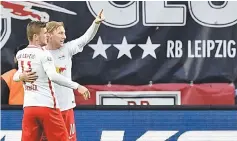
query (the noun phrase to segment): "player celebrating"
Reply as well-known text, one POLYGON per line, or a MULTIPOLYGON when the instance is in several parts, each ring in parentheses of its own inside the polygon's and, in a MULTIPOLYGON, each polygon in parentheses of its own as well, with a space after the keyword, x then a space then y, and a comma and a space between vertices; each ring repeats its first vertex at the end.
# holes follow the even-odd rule
POLYGON ((77 89, 81 93, 86 93, 87 89, 65 77, 57 73, 54 66, 54 62, 50 53, 42 48, 47 42, 48 35, 46 27, 46 23, 38 21, 31 21, 27 26, 27 36, 29 41, 29 45, 24 49, 18 52, 16 56, 18 63, 19 68, 17 74, 16 72, 13 78, 16 81, 22 80, 19 77, 22 71, 32 71, 37 73, 38 78, 33 82, 24 82, 24 113, 22 123, 22 141, 39 141, 41 138, 43 129, 49 141, 68 141, 69 137, 67 130, 60 111, 57 99, 55 96, 54 82, 66 87, 73 89, 77 89))
MULTIPOLYGON (((86 32, 84 35, 77 39, 71 41, 64 44, 64 40, 66 39, 65 31, 63 22, 57 22, 53 21, 47 23, 47 31, 49 34, 49 39, 46 48, 52 55, 54 59, 56 67, 57 72, 71 79, 72 57, 74 55, 82 51, 84 46, 89 42, 92 40, 95 35, 96 34, 101 22, 104 20, 103 14, 103 10, 102 9, 90 27, 86 32)), ((76 141, 76 137, 75 124, 73 108, 76 107, 74 94, 72 90, 68 88, 60 86, 61 85, 55 85, 55 88, 57 96, 59 102, 59 106, 65 123, 69 134, 70 141, 76 141)), ((88 90, 84 87, 85 90, 87 90, 83 95, 86 100, 90 95, 88 90)), ((24 75, 27 76, 27 73, 23 73, 21 78, 22 78, 23 82, 25 79, 24 75)), ((42 139, 43 141, 47 140, 43 134, 42 139)), ((84 93, 79 92, 82 94, 84 93)))
MULTIPOLYGON (((56 67, 59 73, 71 79, 72 57, 76 54, 80 52, 82 52, 84 46, 91 41, 96 34, 100 25, 101 21, 105 20, 104 19, 103 14, 103 10, 100 11, 100 12, 89 28, 85 33, 84 35, 77 39, 68 42, 64 44, 64 40, 66 39, 64 26, 62 22, 56 22, 54 21, 48 22, 46 27, 49 34, 49 39, 46 48, 52 55, 54 59, 56 67)), ((73 108, 76 107, 74 94, 72 89, 58 85, 55 86, 56 90, 56 93, 58 98, 59 104, 60 109, 69 134, 70 141, 76 141, 76 137, 75 124, 73 108)), ((85 99, 87 99, 86 96, 85 99)))

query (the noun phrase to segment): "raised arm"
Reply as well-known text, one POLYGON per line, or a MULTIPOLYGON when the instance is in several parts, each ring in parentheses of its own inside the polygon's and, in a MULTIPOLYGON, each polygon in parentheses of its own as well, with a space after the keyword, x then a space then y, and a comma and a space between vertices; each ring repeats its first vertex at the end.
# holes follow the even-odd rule
POLYGON ((83 49, 86 44, 87 44, 93 39, 97 32, 101 22, 104 20, 103 13, 103 9, 102 9, 96 18, 93 22, 91 26, 87 30, 82 36, 74 40, 70 41, 65 44, 65 46, 68 50, 70 55, 72 56, 78 53, 78 52, 82 52, 83 49))

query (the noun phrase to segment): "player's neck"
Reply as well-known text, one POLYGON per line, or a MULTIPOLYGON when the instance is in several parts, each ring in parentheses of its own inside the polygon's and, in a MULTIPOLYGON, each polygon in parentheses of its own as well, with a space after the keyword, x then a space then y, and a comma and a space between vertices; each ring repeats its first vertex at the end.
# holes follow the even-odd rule
POLYGON ((36 41, 30 41, 29 44, 29 46, 33 46, 40 47, 42 46, 36 41))
POLYGON ((57 50, 58 48, 52 43, 48 42, 47 46, 46 47, 47 50, 57 50))

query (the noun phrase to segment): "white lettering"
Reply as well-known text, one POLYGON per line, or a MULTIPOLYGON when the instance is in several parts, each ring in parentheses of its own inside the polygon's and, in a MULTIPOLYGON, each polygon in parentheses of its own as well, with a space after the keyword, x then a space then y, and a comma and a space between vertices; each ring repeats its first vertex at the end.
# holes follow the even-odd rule
POLYGON ((124 133, 124 131, 102 131, 102 133, 100 141, 123 141, 124 133))
POLYGON ((201 45, 202 41, 200 40, 196 40, 195 43, 195 57, 200 58, 203 56, 200 54, 201 49, 202 51, 201 45))
MULTIPOLYGON (((178 137, 177 136, 177 141, 204 141, 215 141, 219 140, 224 141, 237 141, 237 130, 210 130, 206 131, 187 131, 182 134, 178 137)), ((168 130, 170 131, 151 130, 153 131, 149 130, 142 135, 138 138, 137 137, 136 141, 164 141, 168 140, 172 136, 178 133, 180 131, 176 131, 168 130)), ((133 136, 128 134, 127 133, 126 135, 124 130, 103 130, 101 136, 100 141, 112 141, 110 140, 117 141, 123 141, 124 139, 124 135, 129 136, 133 136)), ((22 132, 21 130, 1 130, 0 133, 0 140, 5 139, 4 141, 20 141, 22 132)))
POLYGON ((192 41, 188 40, 188 57, 190 58, 194 58, 195 57, 193 53, 192 55, 192 41))
POLYGON ((211 57, 211 51, 214 50, 215 46, 215 42, 212 40, 207 40, 207 57, 211 57))
POLYGON ((174 41, 170 40, 168 40, 167 43, 167 58, 173 57, 171 58, 175 57, 178 58, 182 57, 183 53, 182 48, 182 42, 179 40, 174 41))
MULTIPOLYGON (((207 131, 189 131, 185 132, 178 137, 177 141, 215 141, 219 140, 224 141, 236 141, 237 139, 237 131, 235 130, 211 130, 207 131)), ((140 137, 135 141, 165 141, 169 139, 170 139, 170 137, 174 135, 179 131, 147 131, 140 137)), ((124 131, 102 131, 101 140, 99 141, 112 141, 110 140, 117 141, 123 141, 124 135, 124 131)))
POLYGON ((231 131, 188 131, 184 133, 179 137, 177 141, 198 141, 196 140, 201 141, 237 141, 237 131, 233 131, 229 130, 231 131))
POLYGON ((228 40, 230 41, 224 40, 197 40, 193 41, 193 42, 189 40, 188 43, 188 57, 191 58, 199 58, 203 57, 203 58, 207 57, 207 58, 212 56, 216 58, 227 58, 225 57, 234 58, 236 55, 236 48, 234 45, 236 44, 234 40, 228 40), (193 45, 195 46, 192 46, 193 45))
POLYGON ((204 26, 211 27, 219 27, 217 28, 224 27, 228 27, 233 25, 237 23, 237 14, 232 14, 235 13, 236 13, 237 3, 237 2, 233 1, 225 1, 222 5, 218 6, 216 6, 210 1, 189 1, 189 10, 193 19, 198 23, 204 26))
POLYGON ((227 43, 226 42, 228 41, 224 40, 223 43, 223 57, 225 57, 226 59, 227 55, 227 43))
MULTIPOLYGON (((234 1, 224 1, 224 3, 220 5, 215 5, 210 1, 189 1, 188 5, 192 18, 198 23, 204 26, 221 28, 222 27, 228 27, 237 24, 237 14, 232 13, 236 13, 237 3, 234 1)), ((144 26, 183 26, 186 24, 186 20, 187 14, 186 16, 187 6, 180 4, 168 4, 167 0, 166 2, 161 1, 143 1, 142 4, 142 18, 144 26)), ((108 26, 116 28, 126 28, 131 27, 135 25, 139 22, 139 1, 131 1, 125 4, 121 5, 116 3, 112 1, 105 1, 101 2, 93 1, 87 1, 87 6, 92 15, 96 16, 101 9, 104 9, 104 11, 110 11, 108 12, 104 12, 106 18, 103 23, 108 26)))
POLYGON ((168 2, 166 1, 143 1, 142 4, 143 18, 143 22, 144 26, 182 26, 186 24, 186 6, 184 5, 172 4, 168 4, 168 2))
MULTIPOLYGON (((215 57, 217 58, 221 58, 223 56, 220 54, 221 46, 222 48, 221 44, 222 46, 222 40, 217 40, 215 41, 218 45, 216 49, 215 57)), ((224 53, 224 52, 223 51, 223 53, 224 53)))
POLYGON ((123 5, 119 5, 111 1, 87 1, 87 6, 90 11, 92 14, 92 15, 96 17, 100 10, 103 9, 104 9, 105 22, 104 20, 103 22, 104 24, 111 27, 118 28, 126 28, 131 27, 135 25, 139 22, 139 2, 137 1, 132 1, 128 3, 123 5))
POLYGON ((74 124, 70 124, 70 134, 68 135, 73 136, 71 135, 75 134, 75 130, 76 132, 75 128, 75 124, 73 123, 74 124))
POLYGON ((148 131, 144 133, 141 137, 136 140, 137 141, 165 141, 178 132, 179 131, 148 131))
POLYGON ((232 45, 236 45, 236 42, 234 40, 230 40, 228 43, 227 47, 228 49, 228 55, 230 58, 234 58, 236 55, 236 47, 232 47, 232 45))
POLYGON ((0 140, 2 140, 4 137, 4 141, 21 141, 21 139, 22 131, 20 130, 1 130, 0 133, 0 138, 1 136, 0 140))
POLYGON ((182 42, 180 40, 176 40, 175 43, 175 57, 178 58, 182 57, 183 53, 182 48, 182 42))
POLYGON ((167 43, 167 58, 173 57, 172 58, 174 57, 173 48, 174 50, 174 44, 175 46, 174 41, 170 40, 168 40, 167 43))

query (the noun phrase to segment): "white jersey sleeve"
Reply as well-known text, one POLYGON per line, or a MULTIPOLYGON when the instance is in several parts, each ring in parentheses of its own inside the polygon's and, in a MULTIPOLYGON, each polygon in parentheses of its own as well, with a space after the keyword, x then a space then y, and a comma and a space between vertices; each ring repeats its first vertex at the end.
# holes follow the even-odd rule
POLYGON ((20 81, 20 77, 19 79, 21 73, 23 73, 18 70, 17 71, 14 75, 13 77, 13 81, 19 82, 20 81))
POLYGON ((69 88, 76 89, 78 88, 79 84, 70 80, 70 79, 61 75, 57 73, 55 67, 53 59, 49 52, 47 52, 42 55, 41 60, 43 67, 47 75, 51 81, 58 84, 69 88))
POLYGON ((100 25, 101 24, 97 24, 93 21, 92 25, 89 28, 85 33, 85 34, 78 38, 74 40, 68 42, 64 44, 64 47, 67 48, 69 55, 72 56, 78 53, 78 52, 82 52, 83 49, 85 45, 91 41, 93 39, 97 32, 100 25))

